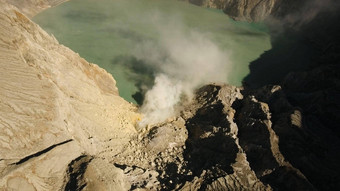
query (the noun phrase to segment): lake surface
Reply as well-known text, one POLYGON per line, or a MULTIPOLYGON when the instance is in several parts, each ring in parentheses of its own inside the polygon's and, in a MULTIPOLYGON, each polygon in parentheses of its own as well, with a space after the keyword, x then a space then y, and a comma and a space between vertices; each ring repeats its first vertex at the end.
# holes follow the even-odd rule
MULTIPOLYGON (((225 63, 229 67, 221 67, 220 71, 215 72, 228 74, 223 81, 234 85, 241 85, 242 80, 249 72, 248 66, 251 61, 255 60, 265 51, 271 49, 270 37, 265 26, 260 23, 235 22, 219 10, 198 7, 187 3, 175 0, 72 0, 56 7, 50 8, 34 17, 33 20, 49 33, 53 34, 61 43, 78 53, 88 61, 96 64, 105 69, 114 76, 121 96, 128 101, 136 103, 135 99, 138 100, 138 93, 152 86, 155 73, 163 68, 156 66, 165 60, 168 62, 175 57, 199 57, 204 60, 206 51, 212 62, 205 60, 207 65, 213 65, 215 52, 209 52, 211 48, 203 44, 208 41, 212 48, 218 50, 218 55, 225 54, 227 58, 225 63), (170 60, 167 56, 177 53, 170 60), (198 50, 192 51, 182 46, 198 50), (178 47, 173 47, 174 43, 178 43, 178 47)), ((179 58, 183 62, 191 62, 190 58, 179 58)), ((195 64, 190 67, 184 67, 183 70, 195 69, 195 64)), ((189 71, 188 75, 195 74, 189 71)))

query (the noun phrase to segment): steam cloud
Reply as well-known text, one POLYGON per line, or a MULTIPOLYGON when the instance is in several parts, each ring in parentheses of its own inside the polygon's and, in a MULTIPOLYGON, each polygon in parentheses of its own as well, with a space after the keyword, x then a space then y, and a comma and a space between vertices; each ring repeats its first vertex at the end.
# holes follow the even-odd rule
POLYGON ((196 30, 186 27, 178 21, 181 19, 168 20, 156 13, 156 17, 153 17, 154 26, 158 32, 159 36, 158 42, 151 41, 145 41, 139 45, 134 53, 137 58, 154 67, 160 72, 155 75, 155 82, 153 87, 146 92, 144 101, 140 111, 145 115, 139 125, 141 129, 149 124, 153 124, 161 122, 174 115, 176 111, 175 107, 180 101, 182 96, 190 98, 193 94, 194 89, 201 85, 213 82, 227 82, 228 70, 231 64, 229 60, 229 53, 222 50, 210 39, 208 34, 204 34, 196 30), (162 19, 154 19, 156 18, 164 18, 162 19))
MULTIPOLYGON (((159 72, 155 76, 154 86, 146 92, 141 112, 145 115, 138 127, 142 128, 150 124, 162 122, 176 113, 175 107, 181 100, 181 96, 191 97, 194 91, 198 86, 212 82, 226 82, 231 68, 231 63, 229 59, 230 52, 223 51, 209 36, 209 35, 188 27, 180 22, 182 19, 172 15, 169 20, 169 15, 163 15, 158 12, 154 12, 144 17, 148 23, 152 22, 154 26, 149 26, 157 30, 159 35, 159 40, 155 42, 151 40, 147 41, 143 41, 137 47, 134 53, 135 57, 143 61, 159 72)), ((313 20, 319 12, 327 10, 333 11, 332 7, 340 6, 335 0, 310 0, 299 11, 287 15, 274 25, 284 24, 298 27, 313 20)))
POLYGON ((272 25, 272 27, 276 27, 278 31, 282 30, 283 25, 296 28, 298 29, 302 26, 311 22, 319 13, 324 12, 330 13, 333 12, 337 11, 340 5, 340 2, 336 0, 305 0, 297 3, 302 3, 300 8, 299 6, 298 11, 293 11, 293 12, 286 15, 282 18, 278 20, 271 17, 268 21, 267 19, 267 24, 272 25))
POLYGON ((183 91, 182 83, 178 82, 178 83, 174 82, 174 79, 171 79, 163 74, 161 74, 155 77, 155 85, 146 93, 144 103, 141 110, 145 115, 143 119, 139 124, 140 127, 144 127, 149 124, 154 124, 165 120, 169 117, 175 113, 175 105, 180 101, 180 97, 183 91))
POLYGON ((300 26, 313 20, 320 12, 327 11, 336 11, 338 6, 339 6, 339 2, 338 2, 334 0, 310 0, 312 1, 307 2, 300 12, 289 15, 286 16, 285 21, 286 22, 297 24, 299 26, 300 26))

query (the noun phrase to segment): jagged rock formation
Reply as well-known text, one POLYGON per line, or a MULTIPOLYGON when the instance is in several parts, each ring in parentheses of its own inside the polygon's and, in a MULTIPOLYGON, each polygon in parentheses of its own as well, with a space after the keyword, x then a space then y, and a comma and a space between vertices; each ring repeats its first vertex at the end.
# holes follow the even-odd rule
MULTIPOLYGON (((290 0, 183 0, 199 6, 220 9, 232 18, 236 20, 246 21, 250 22, 255 21, 261 21, 269 17, 278 18, 284 18, 290 21, 288 22, 293 22, 294 18, 291 17, 302 17, 302 13, 300 12, 309 11, 310 13, 321 7, 323 1, 315 0, 302 0, 298 1, 290 0), (313 6, 304 6, 306 5, 313 4, 313 6)), ((330 1, 327 0, 326 4, 330 1)))
MULTIPOLYGON (((258 89, 265 84, 281 84, 283 90, 270 98, 258 98, 267 103, 272 107, 273 118, 276 122, 274 129, 277 133, 282 138, 279 145, 282 152, 294 167, 298 168, 315 186, 318 190, 334 190, 339 189, 339 185, 335 180, 339 180, 337 173, 339 170, 339 157, 340 142, 339 125, 340 103, 338 98, 340 94, 339 73, 340 29, 336 22, 340 19, 339 3, 335 3, 327 10, 320 11, 311 21, 300 26, 297 31, 291 31, 285 32, 295 35, 300 35, 300 40, 306 42, 312 50, 307 52, 313 56, 311 60, 307 62, 300 61, 302 56, 283 59, 283 62, 277 62, 267 58, 275 56, 278 57, 286 56, 279 44, 271 50, 267 52, 257 62, 252 63, 250 75, 246 79, 250 88, 258 89), (271 70, 265 69, 267 66, 271 66, 271 70), (287 118, 291 118, 291 122, 287 123, 287 118), (282 72, 281 68, 285 68, 284 73, 282 72), (263 78, 258 76, 265 76, 268 78, 263 78), (277 78, 270 77, 277 75, 277 78), (287 104, 282 104, 282 100, 287 104), (290 126, 290 130, 285 129, 290 126), (294 67, 291 69, 292 62, 294 67)), ((299 47, 294 52, 300 52, 299 47)))
POLYGON ((263 20, 265 18, 271 14, 276 2, 278 1, 274 0, 211 0, 187 0, 191 3, 201 6, 220 9, 227 14, 232 18, 236 20, 257 21, 263 20))
POLYGON ((335 174, 340 168, 337 162, 340 158, 339 152, 335 152, 338 140, 336 136, 332 136, 326 131, 316 135, 310 127, 305 125, 302 117, 301 110, 291 105, 280 86, 268 86, 255 91, 242 90, 228 85, 208 85, 197 91, 195 101, 187 105, 178 117, 170 121, 155 126, 143 136, 133 139, 124 152, 112 158, 112 163, 121 162, 115 166, 121 168, 127 177, 138 182, 132 183, 131 190, 139 188, 170 190, 333 190, 339 188, 340 177, 335 174), (332 139, 328 141, 324 140, 325 136, 332 139), (152 181, 154 187, 147 185, 152 181))
MULTIPOLYGON (((197 91, 195 101, 185 106, 180 115, 163 123, 155 125, 148 130, 131 138, 130 142, 118 153, 114 155, 109 150, 94 159, 83 157, 72 162, 68 171, 73 177, 75 188, 89 190, 93 188, 109 188, 114 185, 121 190, 134 190, 138 189, 155 190, 333 190, 339 187, 339 178, 336 174, 339 168, 339 154, 322 147, 326 145, 320 139, 324 133, 320 136, 305 128, 300 110, 290 104, 280 86, 268 86, 255 91, 242 90, 233 86, 212 84, 203 87, 197 91), (102 178, 101 184, 92 181, 96 175, 102 178), (78 168, 83 165, 88 168, 78 168), (105 165, 105 169, 98 168, 105 165), (96 159, 96 165, 92 164, 96 159), (74 173, 74 169, 80 169, 74 173)), ((330 140, 328 147, 333 148, 330 140)))

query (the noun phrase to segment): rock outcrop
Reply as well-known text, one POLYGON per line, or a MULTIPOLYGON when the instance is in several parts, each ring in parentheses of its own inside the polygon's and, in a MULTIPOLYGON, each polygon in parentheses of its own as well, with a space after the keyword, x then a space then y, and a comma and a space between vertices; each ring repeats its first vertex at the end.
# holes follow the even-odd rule
POLYGON ((307 49, 302 49, 297 42, 283 49, 281 43, 274 43, 273 49, 263 54, 260 59, 250 65, 251 72, 246 79, 249 90, 258 91, 260 87, 269 84, 281 84, 282 90, 276 95, 271 98, 261 98, 260 100, 269 104, 272 108, 273 117, 276 122, 274 129, 277 133, 282 138, 279 145, 282 152, 294 167, 298 168, 318 190, 328 190, 339 189, 339 184, 332 180, 338 179, 339 164, 334 161, 339 161, 339 150, 340 146, 339 137, 339 125, 340 103, 338 98, 340 94, 339 76, 340 28, 336 23, 340 19, 339 2, 328 9, 319 12, 311 21, 299 26, 295 31, 289 30, 285 31, 283 35, 289 34, 291 38, 297 36, 301 46, 301 41, 308 45, 308 49, 307 54, 299 54, 307 49), (291 122, 287 122, 287 118, 291 118, 291 122), (286 59, 278 60, 277 57, 286 59), (309 55, 310 59, 305 60, 309 55), (293 53, 290 55, 285 53, 293 53))
POLYGON ((339 188, 339 177, 335 174, 339 169, 337 162, 340 158, 339 152, 335 152, 338 138, 325 132, 318 134, 304 124, 303 115, 300 109, 295 107, 290 104, 280 86, 268 86, 255 91, 243 90, 232 86, 211 84, 199 89, 193 102, 187 104, 179 115, 163 123, 155 125, 148 130, 133 137, 120 153, 114 155, 110 152, 101 155, 104 159, 95 157, 97 164, 81 173, 78 183, 78 188, 89 189, 98 185, 88 180, 93 180, 94 173, 92 169, 105 163, 108 168, 95 171, 100 177, 105 177, 99 186, 109 188, 111 184, 118 185, 121 190, 136 190, 140 189, 151 190, 333 190, 339 188), (332 139, 328 141, 324 141, 325 136, 332 139))

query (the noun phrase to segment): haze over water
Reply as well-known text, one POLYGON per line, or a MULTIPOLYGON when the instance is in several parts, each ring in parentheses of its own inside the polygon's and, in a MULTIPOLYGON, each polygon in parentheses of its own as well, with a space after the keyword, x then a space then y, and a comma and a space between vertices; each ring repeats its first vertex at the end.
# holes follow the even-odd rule
MULTIPOLYGON (((250 62, 256 59, 266 50, 271 49, 270 36, 266 32, 265 26, 261 24, 252 24, 244 22, 236 22, 220 11, 198 7, 193 5, 175 0, 72 0, 56 7, 48 9, 34 17, 34 21, 38 23, 42 28, 56 37, 60 43, 69 47, 90 62, 97 64, 112 74, 116 81, 121 96, 127 100, 136 103, 132 95, 138 100, 138 92, 152 87, 154 79, 156 73, 166 71, 168 76, 180 80, 191 79, 185 75, 199 75, 203 71, 211 74, 215 74, 214 70, 218 70, 211 80, 218 79, 234 85, 241 85, 241 81, 249 72, 248 66, 250 62), (209 71, 201 65, 195 65, 195 59, 203 60, 205 65, 212 65, 213 70, 209 71), (171 67, 158 66, 171 61, 178 63, 171 67), (192 62, 188 65, 184 64, 181 73, 172 71, 177 68, 181 69, 181 63, 192 62), (226 67, 220 67, 225 62, 226 67), (228 75, 218 75, 224 73, 228 75)), ((207 77, 203 73, 202 77, 207 77)))

